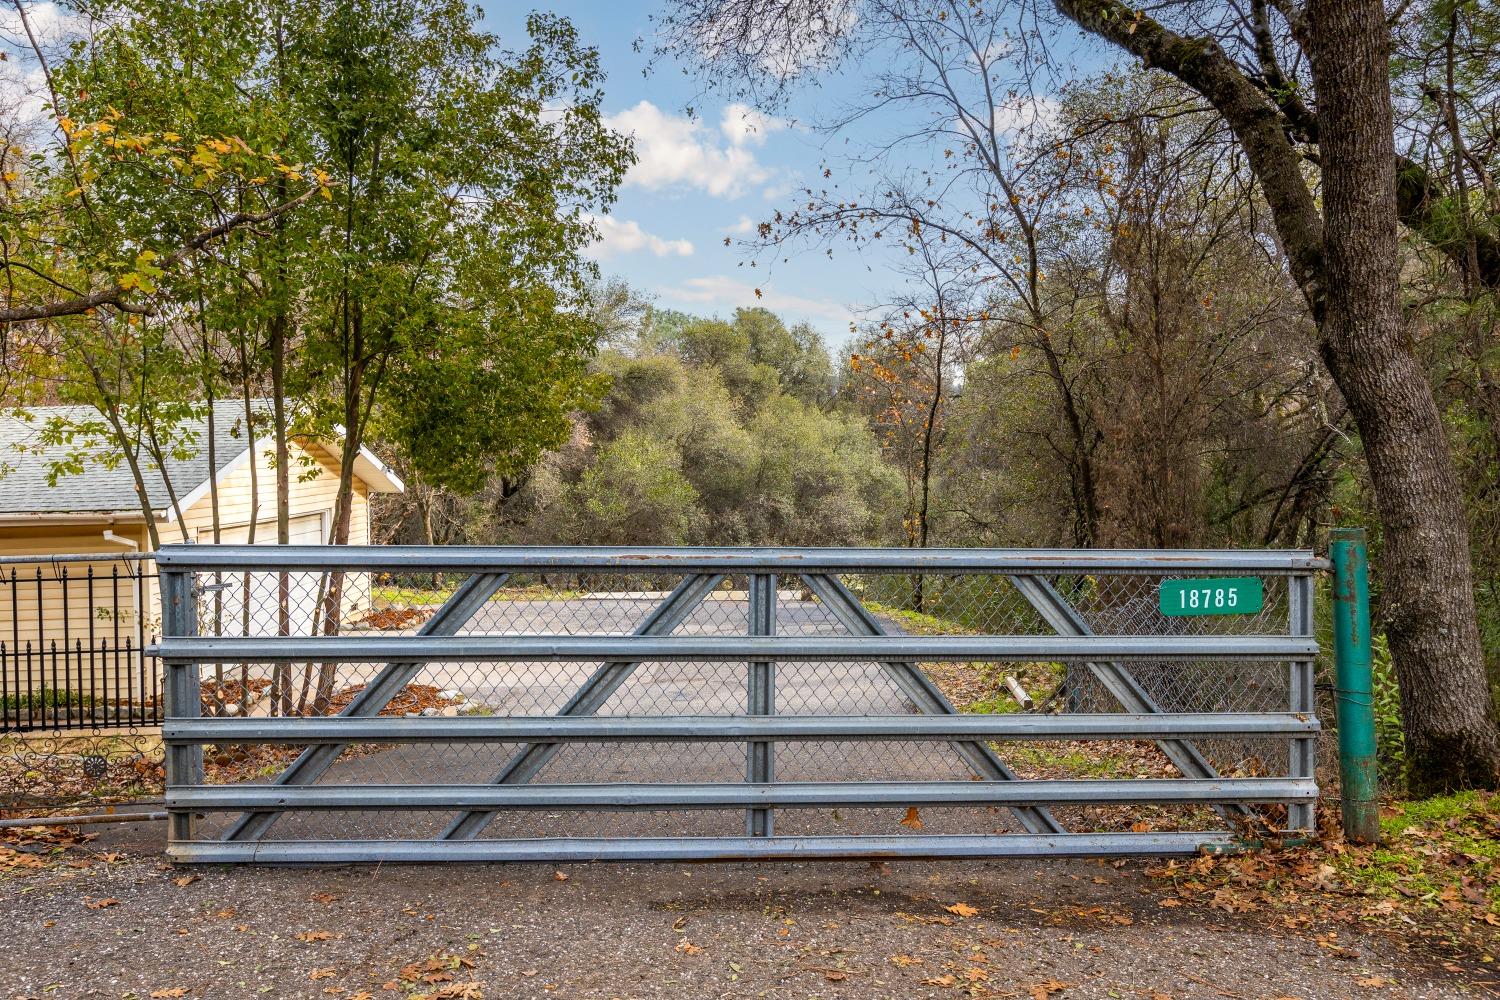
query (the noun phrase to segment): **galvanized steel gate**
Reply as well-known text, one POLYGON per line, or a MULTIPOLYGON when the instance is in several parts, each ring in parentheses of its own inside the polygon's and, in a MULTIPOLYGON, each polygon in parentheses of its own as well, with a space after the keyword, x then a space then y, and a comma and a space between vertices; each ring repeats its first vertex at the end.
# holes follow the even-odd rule
POLYGON ((515 861, 1174 854, 1230 844, 1248 832, 1311 831, 1316 798, 1313 579, 1324 564, 1307 551, 1211 551, 167 546, 161 550, 170 856, 191 862, 515 861), (1266 598, 1254 613, 1165 617, 1156 600, 1163 581, 1254 577, 1266 598), (995 700, 976 699, 961 714, 933 675, 958 692, 992 692, 1005 669, 1054 690, 1039 712, 994 712, 995 700), (316 618, 315 635, 286 635, 290 622, 316 618), (276 595, 272 607, 249 607, 249 594, 276 595))

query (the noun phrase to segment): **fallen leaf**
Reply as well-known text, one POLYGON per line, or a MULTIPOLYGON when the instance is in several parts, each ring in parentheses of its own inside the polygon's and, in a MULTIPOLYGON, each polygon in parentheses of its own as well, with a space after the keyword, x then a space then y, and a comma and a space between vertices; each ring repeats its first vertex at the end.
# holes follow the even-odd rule
POLYGON ((120 900, 112 897, 108 897, 97 899, 93 899, 85 897, 84 904, 88 909, 95 910, 111 907, 120 904, 120 900))
POLYGON ((923 828, 924 824, 920 817, 919 810, 915 807, 908 807, 906 811, 905 816, 900 822, 901 825, 913 830, 919 830, 923 828))
POLYGON ((315 902, 320 903, 330 903, 339 899, 337 895, 325 892, 316 892, 311 895, 310 899, 315 902))
POLYGON ((923 964, 923 960, 917 957, 903 954, 892 956, 890 960, 898 966, 904 968, 913 966, 923 964))
POLYGON ((337 973, 336 967, 327 967, 325 968, 314 968, 309 974, 309 979, 315 981, 334 977, 337 973))
POLYGON ((570 876, 564 872, 556 871, 553 876, 554 881, 563 882, 568 880, 570 876))
POLYGON ((674 950, 683 954, 692 955, 702 952, 702 948, 691 943, 686 937, 679 941, 674 950))
POLYGON ((156 990, 149 993, 149 997, 155 1000, 169 1000, 169 998, 177 998, 186 997, 188 990, 186 987, 180 987, 167 988, 156 990))
POLYGON ((173 879, 174 884, 180 887, 185 887, 201 879, 201 875, 192 874, 179 877, 173 879))
POLYGON ((332 933, 324 930, 315 930, 296 933, 294 936, 297 940, 307 943, 329 940, 334 936, 332 933))
POLYGON ((953 986, 957 984, 957 978, 951 974, 935 977, 922 980, 922 985, 945 986, 953 986))
POLYGON ((848 978, 848 973, 837 970, 825 970, 825 979, 832 982, 836 982, 844 980, 848 978))
POLYGON ((958 902, 944 908, 946 911, 965 918, 975 917, 979 912, 978 909, 968 904, 962 902, 958 902))
POLYGON ((1377 975, 1378 976, 1358 977, 1355 980, 1356 985, 1367 988, 1383 988, 1389 986, 1394 985, 1393 981, 1377 975))
POLYGON ((483 1000, 482 983, 478 982, 452 982, 444 985, 430 992, 412 995, 409 1000, 483 1000))
POLYGON ((1048 1000, 1053 994, 1062 992, 1075 984, 1053 980, 1049 980, 1027 987, 1033 1000, 1048 1000))

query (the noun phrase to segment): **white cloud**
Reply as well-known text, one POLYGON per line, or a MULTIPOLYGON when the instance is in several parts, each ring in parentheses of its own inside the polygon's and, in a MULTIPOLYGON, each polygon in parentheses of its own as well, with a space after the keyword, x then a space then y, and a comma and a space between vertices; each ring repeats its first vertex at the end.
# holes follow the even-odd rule
POLYGON ((735 223, 723 229, 726 234, 742 236, 748 236, 756 232, 757 224, 750 216, 741 214, 735 223))
POLYGON ((1060 111, 1060 103, 1056 98, 1045 95, 1036 96, 1018 95, 994 107, 994 119, 996 131, 1003 133, 1028 134, 1046 132, 1056 125, 1060 111))
POLYGON ((761 295, 757 297, 755 286, 727 275, 713 275, 687 279, 678 286, 657 287, 654 291, 663 298, 696 305, 707 305, 728 311, 735 308, 761 306, 773 311, 820 319, 846 326, 855 318, 851 309, 838 302, 779 292, 765 287, 761 287, 761 295))
POLYGON ((41 121, 50 111, 50 105, 45 94, 45 77, 40 67, 34 64, 25 68, 15 59, 0 62, 0 129, 13 123, 23 128, 41 121))
POLYGON ((748 145, 763 146, 770 134, 787 128, 787 122, 741 103, 732 103, 723 108, 720 129, 731 144, 736 147, 748 145))
POLYGON ((977 57, 972 53, 966 58, 970 65, 975 66, 993 67, 995 63, 1005 61, 1014 54, 1016 50, 1015 42, 1008 34, 988 43, 981 51, 977 57))
POLYGON ((637 161, 626 176, 625 184, 656 190, 674 187, 695 188, 718 197, 738 197, 751 187, 765 183, 773 177, 775 171, 760 163, 744 141, 721 140, 719 133, 699 120, 666 113, 644 99, 632 108, 607 117, 607 124, 613 129, 633 136, 637 161))
MULTIPOLYGON (((44 47, 73 40, 86 34, 90 23, 87 18, 68 10, 53 2, 28 4, 26 11, 27 19, 44 47)), ((12 3, 0 11, 0 41, 24 47, 29 51, 30 47, 20 16, 12 3)))
POLYGON ((601 260, 645 250, 658 257, 675 256, 691 256, 694 252, 693 244, 687 239, 666 239, 647 232, 634 220, 619 220, 609 216, 589 216, 590 220, 600 233, 600 239, 584 252, 589 256, 601 260))
MULTIPOLYGON (((45 79, 16 6, 9 4, 0 9, 0 52, 6 57, 0 64, 0 126, 13 126, 23 130, 50 116, 51 108, 45 85, 45 79)), ((69 43, 90 33, 91 23, 89 19, 52 2, 27 5, 25 14, 37 41, 50 59, 61 55, 69 43)))

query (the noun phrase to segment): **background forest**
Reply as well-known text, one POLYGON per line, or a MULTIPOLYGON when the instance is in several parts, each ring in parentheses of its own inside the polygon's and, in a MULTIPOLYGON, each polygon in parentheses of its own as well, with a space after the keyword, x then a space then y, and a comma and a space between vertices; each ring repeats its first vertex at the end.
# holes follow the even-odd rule
MULTIPOLYGON (((742 244, 747 257, 788 265, 795 253, 895 248, 900 280, 851 332, 786 323, 764 307, 705 317, 661 309, 584 256, 635 153, 603 120, 597 55, 562 16, 533 14, 526 39, 493 38, 461 2, 137 2, 78 5, 92 33, 60 52, 35 43, 19 54, 43 70, 43 113, 0 107, 2 398, 18 412, 53 401, 89 404, 98 418, 41 428, 74 450, 59 483, 87 457, 107 455, 146 478, 186 442, 178 429, 215 399, 244 402, 243 432, 278 452, 277 477, 290 481, 285 442, 298 434, 337 435, 389 457, 410 488, 377 508, 377 542, 1198 547, 1320 546, 1330 525, 1365 524, 1383 542, 1365 449, 1268 203, 1231 124, 1178 76, 1132 65, 1074 75, 1039 115, 996 116, 1019 92, 991 92, 991 68, 1022 44, 971 4, 898 7, 859 23, 904 54, 871 76, 868 109, 903 100, 927 108, 930 127, 905 139, 931 152, 930 168, 885 168, 878 148, 819 164, 817 182, 787 197, 742 244)), ((1489 3, 1444 0, 1404 5, 1392 21, 1392 88, 1403 185, 1427 184, 1400 243, 1400 316, 1440 412, 1467 511, 1479 629, 1492 690, 1500 690, 1500 354, 1495 335, 1500 205, 1500 13, 1489 3)), ((1303 97, 1281 73, 1265 7, 1244 28, 1257 78, 1293 117, 1303 97)), ((345 510, 356 448, 346 448, 345 510)), ((668 5, 685 24, 699 4, 668 5)), ((349 539, 344 515, 329 541, 349 539)))

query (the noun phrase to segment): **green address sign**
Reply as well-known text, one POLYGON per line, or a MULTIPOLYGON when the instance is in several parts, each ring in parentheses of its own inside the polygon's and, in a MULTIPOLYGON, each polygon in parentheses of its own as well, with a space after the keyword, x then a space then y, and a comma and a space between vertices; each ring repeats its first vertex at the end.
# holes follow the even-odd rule
POLYGON ((1182 616, 1252 614, 1260 612, 1264 602, 1262 582, 1257 578, 1220 578, 1216 579, 1187 579, 1162 581, 1159 586, 1159 609, 1161 614, 1168 616, 1182 616))

